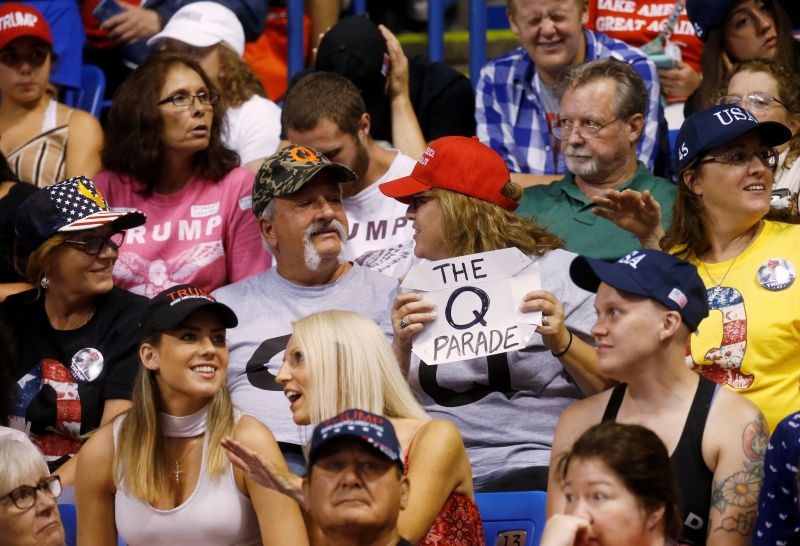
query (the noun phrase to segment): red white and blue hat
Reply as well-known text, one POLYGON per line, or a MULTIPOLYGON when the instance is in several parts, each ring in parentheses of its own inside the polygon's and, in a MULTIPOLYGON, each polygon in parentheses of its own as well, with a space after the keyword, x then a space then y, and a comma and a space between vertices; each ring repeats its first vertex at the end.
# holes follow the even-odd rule
POLYGON ((576 257, 570 265, 570 276, 576 285, 590 292, 597 292, 599 284, 603 282, 620 291, 651 299, 670 309, 678 312, 690 331, 695 331, 700 323, 709 313, 706 289, 693 264, 661 251, 650 249, 639 249, 631 252, 616 262, 612 263, 583 256, 576 257))
POLYGON ((31 194, 19 207, 16 218, 15 229, 19 250, 25 254, 32 252, 48 239, 59 232, 72 232, 89 230, 109 224, 116 231, 126 230, 144 224, 147 216, 139 210, 114 211, 110 210, 102 194, 88 177, 79 176, 51 185, 31 194))

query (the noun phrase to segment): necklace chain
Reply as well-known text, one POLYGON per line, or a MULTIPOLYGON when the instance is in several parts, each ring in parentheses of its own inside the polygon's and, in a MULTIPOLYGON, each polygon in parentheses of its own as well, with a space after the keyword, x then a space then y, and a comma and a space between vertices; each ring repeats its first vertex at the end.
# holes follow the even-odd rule
POLYGON ((714 285, 712 289, 714 292, 714 296, 718 292, 722 284, 725 280, 739 256, 740 256, 746 251, 756 238, 758 232, 756 232, 742 249, 732 260, 719 282, 717 282, 711 274, 707 266, 707 264, 704 260, 700 260, 707 275, 714 285))
POLYGON ((187 458, 188 454, 192 452, 197 442, 193 442, 190 447, 186 451, 179 459, 175 459, 175 469, 172 473, 174 477, 176 484, 179 484, 181 480, 181 475, 185 473, 180 468, 180 464, 187 458))

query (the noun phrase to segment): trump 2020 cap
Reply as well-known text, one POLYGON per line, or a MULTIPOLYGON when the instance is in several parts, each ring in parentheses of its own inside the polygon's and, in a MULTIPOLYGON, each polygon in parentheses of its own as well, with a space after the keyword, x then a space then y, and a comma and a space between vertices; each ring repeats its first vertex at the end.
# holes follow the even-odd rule
POLYGON ((694 265, 664 252, 651 249, 640 249, 631 252, 619 260, 612 263, 583 256, 576 257, 570 265, 570 276, 576 285, 590 292, 597 292, 599 284, 603 282, 620 291, 652 299, 664 306, 679 313, 690 331, 694 331, 709 312, 706 289, 694 265))

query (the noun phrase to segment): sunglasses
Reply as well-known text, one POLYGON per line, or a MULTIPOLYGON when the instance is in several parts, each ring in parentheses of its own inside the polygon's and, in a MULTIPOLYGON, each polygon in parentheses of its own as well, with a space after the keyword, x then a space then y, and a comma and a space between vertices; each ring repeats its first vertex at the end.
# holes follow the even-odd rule
POLYGON ((77 247, 85 253, 91 256, 95 256, 99 254, 106 245, 110 246, 114 251, 118 250, 124 241, 125 236, 125 232, 116 232, 104 237, 95 237, 82 240, 66 240, 63 242, 77 247))

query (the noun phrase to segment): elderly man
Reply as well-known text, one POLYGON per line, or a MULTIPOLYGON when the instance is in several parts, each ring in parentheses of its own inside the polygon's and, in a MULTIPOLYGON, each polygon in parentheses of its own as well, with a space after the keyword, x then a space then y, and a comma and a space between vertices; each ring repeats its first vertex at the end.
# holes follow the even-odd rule
POLYGON ((300 473, 304 467, 301 447, 305 437, 302 429, 293 423, 289 404, 275 380, 291 330, 291 323, 313 312, 334 309, 356 311, 375 320, 389 336, 391 332, 390 312, 398 287, 396 280, 342 259, 348 228, 339 183, 353 183, 356 175, 345 166, 333 163, 312 148, 293 145, 267 158, 256 176, 252 204, 264 242, 273 254, 275 266, 264 273, 219 289, 214 294, 217 299, 232 308, 239 318, 239 326, 227 332, 230 355, 228 379, 234 403, 240 410, 254 416, 266 424, 275 435, 291 469, 300 473))
POLYGON ((586 16, 584 0, 507 0, 507 14, 513 31, 520 39, 522 46, 491 61, 482 69, 476 92, 476 110, 477 134, 481 140, 502 155, 512 173, 512 180, 525 186, 547 183, 559 178, 566 171, 559 140, 552 133, 553 123, 558 119, 559 105, 555 85, 560 73, 567 67, 605 58, 615 58, 631 65, 643 78, 647 91, 647 106, 645 111, 643 136, 638 145, 638 156, 649 168, 653 168, 658 150, 659 123, 664 123, 659 100, 660 89, 655 65, 643 52, 622 42, 583 28, 586 16))
POLYGON ((397 526, 398 513, 406 506, 409 494, 409 483, 403 472, 402 452, 393 427, 388 419, 362 410, 349 409, 323 422, 315 428, 311 442, 307 472, 303 481, 303 492, 310 515, 325 535, 330 546, 412 546, 409 542, 400 537, 397 526))
POLYGON ((350 230, 346 256, 360 264, 393 277, 403 277, 415 262, 413 250, 413 229, 406 215, 407 206, 382 194, 378 188, 378 184, 409 175, 414 168, 415 160, 399 151, 382 147, 371 136, 371 117, 356 86, 344 76, 328 72, 316 72, 306 76, 293 86, 285 100, 282 117, 287 136, 292 143, 310 146, 319 150, 332 161, 344 164, 356 173, 356 181, 343 187, 343 202, 350 225, 350 230))
POLYGON ((665 229, 669 225, 676 187, 665 179, 653 176, 641 161, 637 161, 636 148, 645 125, 646 95, 645 86, 636 71, 628 64, 612 59, 578 65, 566 71, 560 79, 559 90, 563 94, 560 113, 553 125, 553 132, 561 141, 562 150, 569 172, 561 179, 548 185, 538 185, 526 189, 516 214, 532 217, 564 240, 568 250, 599 259, 616 259, 641 246, 637 239, 611 221, 598 217, 594 199, 602 199, 611 191, 623 192, 628 189, 643 193, 660 204, 665 229))

